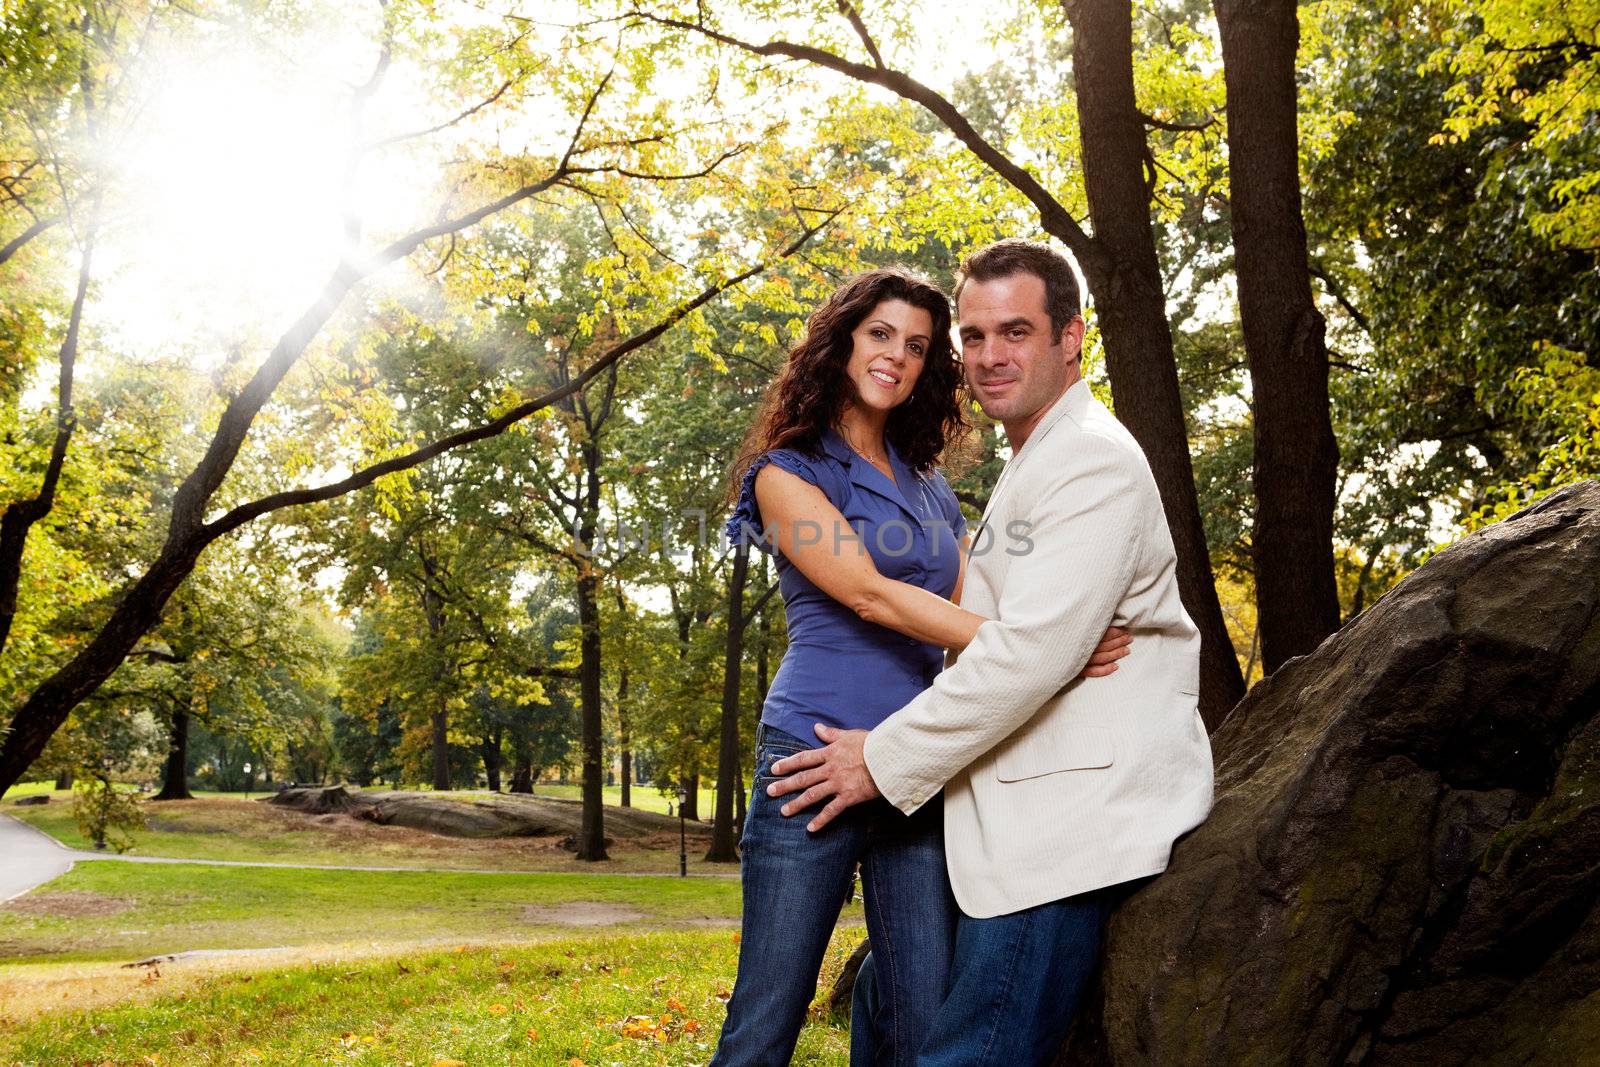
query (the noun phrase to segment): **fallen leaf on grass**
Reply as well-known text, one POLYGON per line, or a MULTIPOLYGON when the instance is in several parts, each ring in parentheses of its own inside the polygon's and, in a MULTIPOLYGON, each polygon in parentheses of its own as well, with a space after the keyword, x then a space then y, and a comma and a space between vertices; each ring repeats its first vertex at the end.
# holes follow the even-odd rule
POLYGON ((489 1006, 487 1010, 492 1014, 497 1015, 502 1015, 508 1012, 508 1008, 503 1003, 496 1003, 489 1006))
POLYGON ((430 1067, 466 1067, 466 1062, 458 1059, 441 1059, 434 1062, 430 1067))

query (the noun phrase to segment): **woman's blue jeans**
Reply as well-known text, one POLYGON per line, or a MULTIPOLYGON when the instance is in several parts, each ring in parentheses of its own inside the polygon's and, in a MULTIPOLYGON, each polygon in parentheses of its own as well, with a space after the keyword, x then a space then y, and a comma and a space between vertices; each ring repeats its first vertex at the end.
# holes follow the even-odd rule
POLYGON ((784 817, 779 808, 792 797, 768 798, 772 763, 807 747, 795 737, 763 725, 757 733, 757 768, 742 839, 743 918, 738 974, 712 1067, 782 1067, 789 1062, 815 992, 822 960, 859 861, 868 929, 876 959, 877 981, 873 1044, 875 1064, 910 1067, 944 997, 952 953, 957 910, 949 888, 944 859, 942 801, 938 797, 908 817, 881 799, 854 807, 817 834, 806 831, 807 814, 784 817))

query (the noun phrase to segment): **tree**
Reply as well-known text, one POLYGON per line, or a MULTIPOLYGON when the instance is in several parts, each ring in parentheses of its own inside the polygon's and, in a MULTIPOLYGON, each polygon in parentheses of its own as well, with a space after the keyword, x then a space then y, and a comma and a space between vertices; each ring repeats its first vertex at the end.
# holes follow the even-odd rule
MULTIPOLYGON (((614 160, 621 151, 615 142, 586 143, 586 126, 609 82, 604 77, 582 93, 573 136, 556 159, 529 161, 540 174, 481 204, 405 234, 365 254, 346 257, 331 274, 317 298, 279 338, 253 375, 224 406, 204 455, 176 490, 161 550, 127 586, 103 626, 76 656, 39 684, 13 712, 0 754, 0 790, 14 784, 74 708, 103 682, 159 619, 166 603, 189 576, 207 546, 257 519, 288 507, 332 499, 369 485, 382 476, 408 470, 446 451, 498 435, 517 422, 577 392, 627 354, 647 344, 713 298, 758 274, 761 265, 719 277, 598 355, 581 375, 545 394, 522 400, 483 424, 463 428, 398 455, 364 465, 351 474, 313 487, 291 489, 240 502, 213 518, 208 517, 256 419, 284 379, 350 292, 381 268, 405 259, 431 242, 457 235, 580 174, 625 172, 648 176, 614 160), (596 154, 611 159, 588 163, 596 154)), ((20 574, 22 551, 0 556, 0 589, 20 574)), ((361 91, 371 92, 389 61, 384 49, 373 78, 361 91)), ((779 255, 792 254, 816 232, 809 228, 798 242, 791 242, 779 255)), ((651 141, 651 163, 659 158, 659 143, 665 137, 651 141)), ((70 381, 71 359, 63 358, 63 381, 70 381)))
POLYGON ((1338 452, 1331 421, 1323 318, 1312 297, 1305 230, 1301 212, 1296 72, 1299 38, 1298 5, 1290 0, 1215 0, 1227 88, 1230 208, 1240 312, 1252 386, 1254 426, 1254 573, 1264 667, 1269 674, 1290 657, 1308 653, 1341 624, 1334 576, 1333 523, 1338 452))
MULTIPOLYGON (((1508 90, 1482 120, 1454 133, 1452 97, 1458 84, 1453 66, 1458 44, 1482 32, 1476 15, 1448 6, 1436 9, 1340 4, 1321 9, 1303 25, 1309 55, 1303 145, 1313 267, 1329 318, 1333 408, 1344 449, 1336 539, 1357 550, 1349 559, 1347 614, 1366 603, 1437 547, 1440 523, 1507 513, 1545 482, 1541 466, 1563 467, 1564 442, 1581 442, 1591 407, 1580 385, 1600 343, 1600 252, 1555 241, 1534 223, 1561 210, 1560 188, 1597 164, 1583 137, 1546 142, 1508 90)), ((1495 62, 1517 67, 1523 91, 1564 85, 1571 61, 1561 49, 1526 52, 1499 50, 1495 62)))

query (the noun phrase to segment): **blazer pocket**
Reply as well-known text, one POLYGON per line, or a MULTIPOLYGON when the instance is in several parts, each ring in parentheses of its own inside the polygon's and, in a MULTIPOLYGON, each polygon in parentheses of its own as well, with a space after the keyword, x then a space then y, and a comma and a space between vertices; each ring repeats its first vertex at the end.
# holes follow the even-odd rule
POLYGON ((1112 731, 1104 726, 1080 725, 1032 735, 1019 739, 996 757, 996 776, 1002 782, 1020 781, 1063 771, 1107 768, 1114 762, 1112 731))

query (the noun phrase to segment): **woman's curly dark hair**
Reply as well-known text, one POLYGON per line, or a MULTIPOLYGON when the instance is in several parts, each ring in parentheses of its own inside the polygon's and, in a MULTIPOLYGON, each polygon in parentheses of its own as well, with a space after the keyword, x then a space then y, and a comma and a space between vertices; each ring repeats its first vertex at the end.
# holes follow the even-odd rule
POLYGON ((922 371, 909 398, 890 412, 884 433, 906 464, 918 472, 930 471, 950 443, 966 431, 961 392, 963 376, 950 341, 951 313, 948 297, 928 279, 903 267, 868 269, 845 282, 809 317, 805 337, 790 351, 780 376, 770 385, 732 473, 731 494, 737 494, 745 471, 767 450, 788 448, 817 453, 823 431, 837 422, 847 403, 859 397, 845 370, 853 350, 852 333, 879 303, 897 299, 929 312, 933 328, 922 371))

